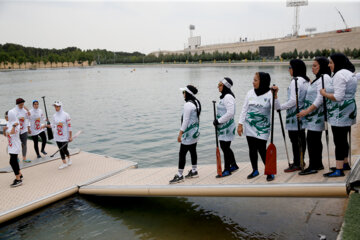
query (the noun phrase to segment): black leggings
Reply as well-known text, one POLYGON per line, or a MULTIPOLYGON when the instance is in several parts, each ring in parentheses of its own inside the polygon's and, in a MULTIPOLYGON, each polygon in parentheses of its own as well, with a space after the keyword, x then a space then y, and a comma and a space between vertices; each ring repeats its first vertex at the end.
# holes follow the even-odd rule
MULTIPOLYGON (((297 131, 288 131, 288 134, 292 144, 293 157, 293 161, 295 166, 300 166, 300 154, 298 142, 298 136, 299 132, 297 131)), ((300 131, 300 135, 302 148, 303 156, 305 159, 306 144, 305 131, 304 129, 300 131)))
POLYGON ((64 160, 65 160, 65 154, 67 157, 71 157, 70 156, 69 152, 67 148, 68 147, 68 143, 67 145, 68 142, 56 142, 59 149, 63 146, 64 146, 60 151, 61 159, 64 160))
POLYGON ((179 156, 179 160, 178 169, 184 169, 186 161, 186 155, 189 150, 190 152, 192 165, 197 165, 197 154, 196 149, 197 143, 193 143, 195 144, 187 145, 181 144, 180 147, 179 156))
POLYGON ((231 166, 236 166, 236 163, 233 151, 232 150, 230 147, 231 143, 231 141, 220 141, 220 146, 223 152, 224 156, 224 171, 230 171, 231 166))
POLYGON ((341 127, 332 126, 333 138, 333 139, 335 146, 335 154, 336 160, 343 160, 348 157, 349 153, 349 145, 347 137, 350 131, 351 126, 341 127))
POLYGON ((10 164, 12 168, 15 175, 18 175, 20 170, 19 164, 18 161, 18 154, 10 154, 10 164))
POLYGON ((307 133, 307 143, 309 158, 309 168, 314 170, 318 170, 322 168, 323 168, 322 159, 322 155, 323 147, 321 137, 322 139, 322 131, 314 131, 308 130, 307 133))
POLYGON ((34 148, 37 155, 41 155, 39 154, 38 143, 38 136, 40 136, 42 143, 41 151, 44 151, 45 150, 46 142, 47 141, 45 132, 44 131, 38 134, 39 135, 32 136, 32 139, 34 143, 34 148))
POLYGON ((258 170, 258 153, 259 153, 264 164, 265 166, 266 154, 266 145, 267 141, 262 139, 260 139, 253 137, 247 136, 247 140, 249 148, 249 155, 253 170, 258 170))

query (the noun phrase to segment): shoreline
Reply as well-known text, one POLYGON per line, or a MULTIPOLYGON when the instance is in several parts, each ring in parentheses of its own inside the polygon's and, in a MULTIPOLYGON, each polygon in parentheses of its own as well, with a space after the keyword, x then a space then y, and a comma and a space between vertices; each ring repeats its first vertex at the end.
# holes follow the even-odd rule
MULTIPOLYGON (((62 69, 73 69, 75 68, 80 69, 84 69, 98 67, 109 67, 107 68, 116 67, 127 67, 132 68, 136 67, 140 68, 149 67, 158 67, 179 68, 183 68, 190 67, 188 68, 207 67, 236 67, 259 66, 285 66, 289 64, 289 61, 250 61, 246 62, 242 61, 240 62, 220 62, 212 63, 214 62, 196 63, 140 63, 128 64, 130 63, 124 64, 103 64, 97 65, 97 64, 89 66, 54 67, 50 67, 31 69, 32 68, 9 69, 0 69, 0 72, 25 71, 30 71, 49 69, 49 70, 62 69)), ((305 64, 308 66, 312 65, 313 60, 304 60, 305 64)), ((360 59, 353 59, 350 61, 354 64, 360 64, 360 59)))

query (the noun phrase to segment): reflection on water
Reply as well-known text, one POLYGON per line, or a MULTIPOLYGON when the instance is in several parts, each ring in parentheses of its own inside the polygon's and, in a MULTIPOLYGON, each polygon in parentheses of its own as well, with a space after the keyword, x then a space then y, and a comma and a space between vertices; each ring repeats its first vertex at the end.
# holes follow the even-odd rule
POLYGON ((249 198, 144 198, 122 197, 88 197, 76 196, 61 201, 25 217, 19 219, 0 228, 0 239, 154 239, 166 240, 171 239, 317 239, 317 234, 324 234, 330 239, 335 239, 342 220, 342 206, 345 199, 306 199, 266 198, 261 199, 249 198))

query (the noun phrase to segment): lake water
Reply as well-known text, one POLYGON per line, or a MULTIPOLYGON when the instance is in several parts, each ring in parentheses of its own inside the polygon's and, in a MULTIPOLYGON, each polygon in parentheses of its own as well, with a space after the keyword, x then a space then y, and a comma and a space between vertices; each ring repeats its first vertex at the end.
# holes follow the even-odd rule
MULTIPOLYGON (((86 151, 137 162, 140 168, 177 165, 179 146, 177 138, 184 99, 179 88, 191 84, 199 88, 198 98, 202 104, 200 139, 197 147, 199 164, 215 164, 215 141, 212 100, 219 101, 218 81, 227 75, 234 81, 233 91, 236 97, 236 122, 238 120, 242 104, 247 91, 252 88, 252 80, 255 72, 262 71, 270 73, 272 80, 280 88, 279 97, 281 102, 285 101, 290 78, 287 66, 232 67, 168 67, 164 66, 134 67, 112 67, 106 66, 81 69, 53 69, 29 71, 0 72, 0 88, 1 114, 15 105, 15 99, 21 97, 25 99, 28 107, 33 99, 38 99, 43 110, 41 97, 46 96, 49 117, 55 110, 49 105, 56 100, 62 100, 65 111, 71 115, 73 131, 83 130, 83 134, 71 145, 86 151)), ((342 222, 345 199, 246 198, 105 198, 75 196, 51 205, 0 228, 0 239, 147 239, 287 239, 317 239, 317 234, 325 234, 331 239, 335 238, 342 222)), ((249 161, 246 138, 237 136, 233 142, 232 147, 237 161, 249 161)), ((278 116, 276 114, 274 143, 277 147, 278 159, 286 159, 278 116)), ((308 67, 308 76, 313 78, 310 67, 308 67)), ((188 156, 187 167, 191 163, 188 156)))

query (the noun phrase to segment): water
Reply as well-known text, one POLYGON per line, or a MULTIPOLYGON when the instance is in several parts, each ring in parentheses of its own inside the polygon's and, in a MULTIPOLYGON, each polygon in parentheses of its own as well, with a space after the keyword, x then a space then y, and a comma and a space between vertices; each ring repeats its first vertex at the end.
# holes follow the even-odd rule
MULTIPOLYGON (((54 100, 61 100, 64 105, 64 110, 72 116, 73 132, 82 129, 83 133, 72 145, 86 151, 138 162, 140 168, 177 165, 179 145, 176 140, 180 125, 181 112, 184 102, 180 88, 190 84, 197 86, 199 90, 198 96, 203 108, 200 125, 201 133, 198 145, 198 164, 215 164, 215 136, 212 124, 213 118, 212 100, 219 100, 218 81, 225 76, 231 77, 234 82, 233 90, 236 97, 236 122, 238 119, 246 92, 252 88, 253 74, 258 71, 270 72, 273 82, 280 87, 279 97, 281 102, 285 102, 286 92, 290 79, 286 66, 261 66, 259 67, 139 67, 135 69, 127 67, 98 67, 83 69, 60 69, 28 71, 0 72, 0 95, 1 107, 0 111, 4 112, 14 106, 16 98, 23 97, 29 107, 32 99, 41 100, 41 96, 46 96, 49 116, 55 112, 50 105, 54 100)), ((59 202, 0 228, 0 238, 19 239, 41 239, 56 238, 79 239, 114 239, 120 236, 124 239, 183 239, 193 236, 197 239, 229 239, 233 238, 254 239, 289 239, 290 234, 295 239, 314 238, 319 233, 334 237, 342 221, 343 199, 232 198, 104 198, 76 196, 59 202), (321 207, 331 204, 331 208, 321 207)), ((244 137, 236 137, 232 144, 237 161, 248 161, 247 141, 244 137)), ((274 143, 277 147, 279 160, 286 158, 279 122, 276 114, 274 143)))

